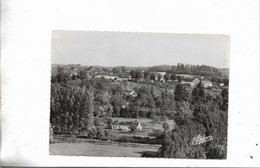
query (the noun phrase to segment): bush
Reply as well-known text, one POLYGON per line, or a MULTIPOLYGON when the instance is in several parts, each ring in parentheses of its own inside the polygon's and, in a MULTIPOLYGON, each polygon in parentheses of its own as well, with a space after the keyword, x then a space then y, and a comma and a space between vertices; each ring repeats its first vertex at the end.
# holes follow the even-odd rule
POLYGON ((158 137, 162 135, 163 133, 164 132, 158 129, 152 129, 150 133, 149 131, 149 136, 156 137, 158 137))

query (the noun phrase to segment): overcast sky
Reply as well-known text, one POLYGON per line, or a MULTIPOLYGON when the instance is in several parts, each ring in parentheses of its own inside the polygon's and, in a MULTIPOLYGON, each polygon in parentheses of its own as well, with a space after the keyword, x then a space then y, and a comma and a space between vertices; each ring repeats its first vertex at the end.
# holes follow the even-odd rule
POLYGON ((71 31, 54 31, 52 39, 52 64, 72 64, 110 66, 150 66, 167 64, 168 65, 175 65, 179 63, 201 65, 201 64, 213 66, 220 68, 229 68, 229 36, 221 35, 202 35, 180 34, 148 33, 125 33, 105 32, 71 31))

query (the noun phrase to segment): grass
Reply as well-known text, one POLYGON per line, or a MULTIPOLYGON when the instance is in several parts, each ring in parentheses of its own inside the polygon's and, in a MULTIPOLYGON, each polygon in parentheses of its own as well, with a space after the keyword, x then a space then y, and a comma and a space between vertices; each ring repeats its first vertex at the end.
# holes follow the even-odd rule
POLYGON ((84 142, 80 143, 58 143, 50 144, 49 154, 53 155, 57 155, 76 156, 94 156, 115 157, 142 157, 143 154, 148 153, 155 153, 159 150, 157 149, 161 146, 155 145, 149 145, 145 144, 145 145, 126 143, 116 143, 114 142, 110 144, 103 144, 93 143, 84 142))

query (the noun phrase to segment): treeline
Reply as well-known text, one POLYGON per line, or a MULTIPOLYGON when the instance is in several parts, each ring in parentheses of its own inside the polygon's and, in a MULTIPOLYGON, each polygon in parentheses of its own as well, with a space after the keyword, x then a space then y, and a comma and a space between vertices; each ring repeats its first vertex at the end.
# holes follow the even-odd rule
POLYGON ((150 67, 148 69, 149 72, 165 72, 179 74, 187 74, 203 76, 220 76, 221 74, 216 67, 209 66, 205 65, 197 65, 185 64, 179 63, 176 65, 171 65, 173 66, 165 65, 161 65, 150 67))

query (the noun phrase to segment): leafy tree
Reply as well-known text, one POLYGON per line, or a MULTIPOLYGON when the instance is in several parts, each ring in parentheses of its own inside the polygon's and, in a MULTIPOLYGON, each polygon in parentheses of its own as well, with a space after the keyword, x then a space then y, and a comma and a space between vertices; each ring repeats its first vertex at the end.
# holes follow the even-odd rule
POLYGON ((99 140, 100 139, 104 136, 105 136, 105 132, 103 127, 97 127, 96 132, 96 136, 99 140))
POLYGON ((112 97, 111 103, 113 107, 113 116, 120 116, 120 112, 122 108, 122 105, 124 105, 124 101, 122 97, 122 94, 118 91, 116 91, 114 95, 112 97))
POLYGON ((179 84, 178 83, 175 87, 174 96, 174 100, 177 101, 182 101, 180 100, 184 101, 187 101, 189 98, 188 92, 186 91, 185 87, 179 84))
POLYGON ((228 78, 224 78, 223 81, 223 82, 225 85, 226 86, 230 85, 229 84, 229 79, 228 78))
POLYGON ((206 131, 205 130, 205 135, 207 136, 211 136, 213 137, 213 141, 207 143, 206 145, 207 157, 209 158, 216 159, 222 159, 226 157, 227 136, 227 113, 223 111, 218 110, 214 111, 210 111, 207 105, 201 105, 196 108, 194 112, 195 120, 201 123, 204 127, 206 131), (219 148, 221 146, 225 147, 223 149, 219 148))
POLYGON ((199 135, 205 136, 205 130, 202 124, 199 123, 195 121, 193 121, 189 119, 183 119, 182 123, 176 126, 176 129, 174 129, 170 131, 168 131, 164 139, 163 138, 162 146, 159 150, 159 157, 170 158, 178 158, 201 159, 205 159, 205 148, 201 145, 192 145, 191 142, 193 138, 199 135))
POLYGON ((87 137, 92 138, 90 139, 94 138, 97 134, 97 130, 95 126, 90 126, 92 127, 88 128, 88 132, 87 137))
POLYGON ((226 88, 222 90, 221 94, 223 102, 221 108, 223 111, 227 111, 228 109, 228 96, 229 92, 228 94, 228 89, 226 88))
POLYGON ((176 106, 176 110, 178 115, 186 118, 191 118, 193 114, 193 112, 191 111, 189 102, 185 101, 177 101, 175 102, 176 106))
POLYGON ((181 83, 183 79, 183 77, 179 76, 177 76, 177 79, 179 83, 181 83))
POLYGON ((60 83, 64 86, 66 86, 68 81, 69 81, 69 74, 64 71, 64 68, 60 67, 58 69, 58 74, 56 76, 57 79, 59 83, 60 83))
POLYGON ((169 124, 167 122, 163 122, 162 125, 163 128, 165 133, 167 133, 169 129, 169 124))
POLYGON ((126 68, 127 67, 123 66, 121 67, 121 71, 125 73, 126 72, 126 68))
POLYGON ((136 71, 132 70, 131 69, 130 73, 129 73, 132 79, 136 79, 136 71))
POLYGON ((167 72, 164 76, 165 81, 168 81, 170 78, 170 74, 168 73, 167 72))
POLYGON ((205 96, 205 92, 203 88, 201 81, 192 91, 191 96, 191 101, 193 104, 198 103, 202 103, 204 100, 205 96))
POLYGON ((140 79, 142 76, 142 71, 141 70, 137 70, 135 75, 135 79, 140 79))
POLYGON ((88 75, 86 70, 81 70, 79 73, 79 78, 82 80, 88 79, 88 75))
POLYGON ((158 76, 158 80, 159 82, 162 78, 162 76, 159 72, 158 76))
POLYGON ((175 74, 171 74, 170 79, 174 81, 174 80, 178 79, 177 78, 175 74))
POLYGON ((154 73, 150 73, 150 78, 151 80, 155 80, 155 74, 154 73))
POLYGON ((144 72, 144 78, 147 79, 148 79, 149 75, 149 72, 145 71, 144 72))

